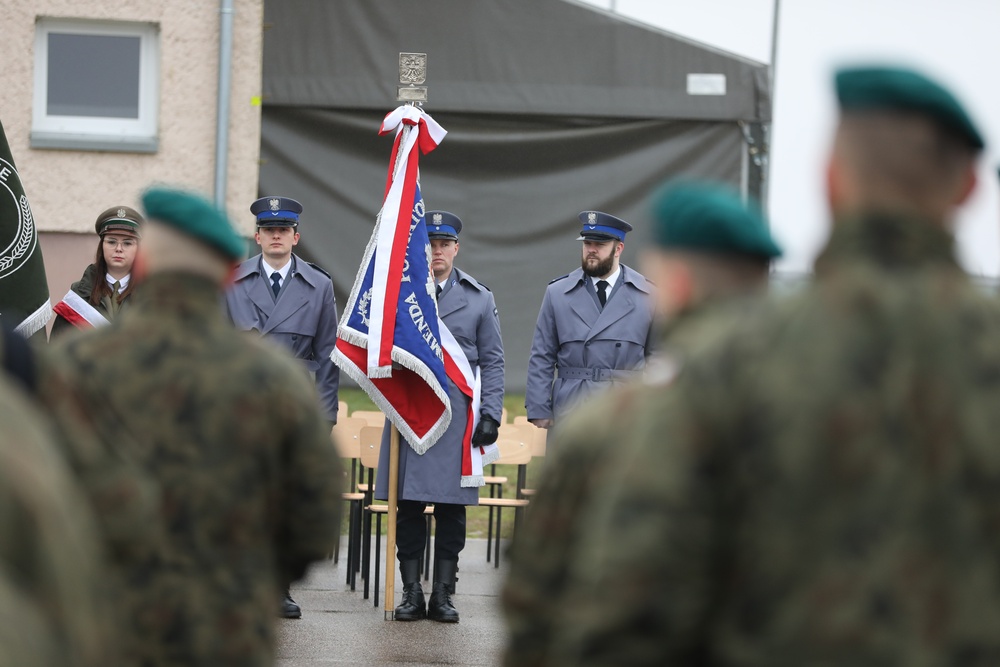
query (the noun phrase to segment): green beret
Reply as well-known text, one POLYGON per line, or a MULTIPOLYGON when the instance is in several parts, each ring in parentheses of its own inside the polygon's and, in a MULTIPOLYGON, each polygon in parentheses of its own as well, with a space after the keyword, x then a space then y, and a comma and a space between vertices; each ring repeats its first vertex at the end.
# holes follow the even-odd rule
POLYGON ((169 225, 215 249, 229 259, 238 260, 243 258, 246 244, 233 228, 228 219, 227 215, 201 196, 193 193, 168 188, 154 187, 145 191, 142 197, 142 202, 147 218, 169 225))
POLYGON ((913 112, 925 115, 940 125, 956 133, 973 149, 980 150, 984 148, 984 140, 970 117, 961 104, 951 93, 938 83, 913 70, 889 67, 860 67, 841 69, 836 73, 835 82, 836 92, 842 111, 889 110, 913 112))
POLYGON ((684 182, 667 185, 656 197, 653 205, 654 224, 654 239, 659 246, 669 249, 687 249, 717 253, 744 255, 766 259, 780 257, 783 253, 771 236, 763 217, 756 205, 746 206, 735 191, 722 184, 702 182, 684 182))

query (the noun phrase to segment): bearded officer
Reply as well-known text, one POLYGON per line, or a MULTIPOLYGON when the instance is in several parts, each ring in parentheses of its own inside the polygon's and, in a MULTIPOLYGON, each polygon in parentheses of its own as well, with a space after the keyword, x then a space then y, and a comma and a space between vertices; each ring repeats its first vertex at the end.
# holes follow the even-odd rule
POLYGON ((651 245, 643 250, 640 265, 657 287, 652 297, 657 323, 663 334, 640 380, 593 398, 555 432, 548 460, 529 511, 511 548, 508 573, 502 597, 508 628, 508 643, 502 664, 512 667, 546 665, 555 659, 552 643, 566 597, 573 583, 568 565, 587 538, 595 514, 579 509, 591 500, 606 472, 622 456, 622 447, 611 446, 635 420, 646 395, 660 391, 673 380, 686 358, 760 306, 761 294, 766 291, 770 261, 781 253, 756 205, 744 205, 736 191, 719 183, 680 182, 668 184, 654 200, 651 245))
MULTIPOLYGON (((333 288, 330 275, 314 264, 304 261, 292 252, 299 241, 298 225, 303 208, 298 201, 285 197, 264 197, 255 201, 249 209, 256 217, 257 228, 255 239, 262 253, 244 261, 237 269, 233 284, 225 296, 229 316, 239 329, 256 331, 282 345, 303 362, 314 378, 324 414, 331 426, 337 422, 339 369, 331 360, 331 353, 335 345, 338 322, 333 288)), ((280 613, 286 618, 301 618, 301 607, 286 593, 280 613)))
MULTIPOLYGON (((449 380, 449 394, 453 416, 446 433, 425 453, 419 456, 406 445, 400 448, 397 526, 397 553, 403 585, 402 599, 394 614, 395 620, 410 621, 425 618, 441 622, 459 622, 459 614, 452 602, 460 553, 464 547, 466 535, 466 505, 478 505, 478 488, 461 486, 463 451, 469 399, 449 380), (434 576, 432 594, 426 606, 421 584, 419 562, 426 540, 426 523, 423 512, 428 503, 433 503, 436 526, 434 576)), ((432 268, 437 286, 437 300, 440 317, 461 346, 474 372, 478 368, 481 380, 480 420, 472 438, 472 445, 486 445, 496 441, 502 412, 504 389, 504 358, 498 314, 493 295, 488 288, 453 264, 459 250, 458 236, 463 226, 459 217, 444 211, 427 211, 426 218, 432 253, 432 268)), ((388 483, 389 428, 387 423, 382 442, 375 497, 386 500, 388 483)))
POLYGON ((632 376, 643 366, 649 353, 652 334, 652 316, 649 303, 651 286, 641 274, 620 262, 626 234, 633 229, 630 224, 612 215, 596 211, 584 211, 578 216, 583 224, 579 239, 583 242, 581 268, 548 284, 538 316, 529 358, 526 397, 527 418, 539 428, 550 428, 571 408, 595 389, 632 376))

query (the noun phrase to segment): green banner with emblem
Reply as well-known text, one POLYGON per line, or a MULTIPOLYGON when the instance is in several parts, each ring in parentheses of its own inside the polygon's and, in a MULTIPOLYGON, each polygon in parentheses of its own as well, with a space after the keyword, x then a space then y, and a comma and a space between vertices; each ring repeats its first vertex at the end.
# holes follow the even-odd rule
POLYGON ((0 318, 24 337, 30 336, 44 327, 52 313, 44 265, 36 227, 29 204, 13 160, 3 127, 0 122, 0 318))

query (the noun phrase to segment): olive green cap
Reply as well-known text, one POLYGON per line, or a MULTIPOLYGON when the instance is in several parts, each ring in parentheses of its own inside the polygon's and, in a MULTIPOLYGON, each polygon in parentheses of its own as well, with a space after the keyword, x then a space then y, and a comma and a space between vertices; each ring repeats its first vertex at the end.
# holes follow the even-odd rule
POLYGON ((769 259, 782 256, 782 251, 772 237, 761 213, 755 204, 745 205, 734 190, 724 184, 705 182, 680 182, 667 185, 655 198, 653 207, 654 223, 654 240, 661 247, 667 249, 685 249, 724 254, 742 255, 769 259))
POLYGON ((246 244, 233 228, 226 214, 201 196, 190 192, 154 186, 143 193, 142 202, 147 218, 170 226, 196 239, 213 248, 229 259, 238 260, 243 258, 246 244))
POLYGON ((980 150, 984 148, 984 139, 968 114, 956 97, 941 85, 916 71, 904 68, 875 66, 838 69, 835 78, 835 85, 840 107, 843 111, 890 110, 911 112, 925 115, 941 126, 955 132, 973 149, 980 150))
POLYGON ((144 221, 141 215, 131 207, 120 205, 108 208, 97 217, 95 224, 95 232, 102 236, 107 233, 123 233, 137 237, 141 237, 140 228, 144 221))

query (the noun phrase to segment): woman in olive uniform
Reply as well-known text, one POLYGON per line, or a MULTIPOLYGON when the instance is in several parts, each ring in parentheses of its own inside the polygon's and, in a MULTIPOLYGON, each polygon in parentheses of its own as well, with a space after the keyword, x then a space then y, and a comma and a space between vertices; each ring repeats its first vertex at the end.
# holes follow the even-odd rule
POLYGON ((100 237, 94 262, 86 268, 81 279, 73 284, 64 298, 55 307, 56 318, 53 324, 52 336, 74 328, 86 329, 101 326, 113 319, 127 306, 132 292, 131 272, 140 238, 140 229, 143 219, 138 212, 128 206, 114 206, 99 214, 94 228, 100 237))

